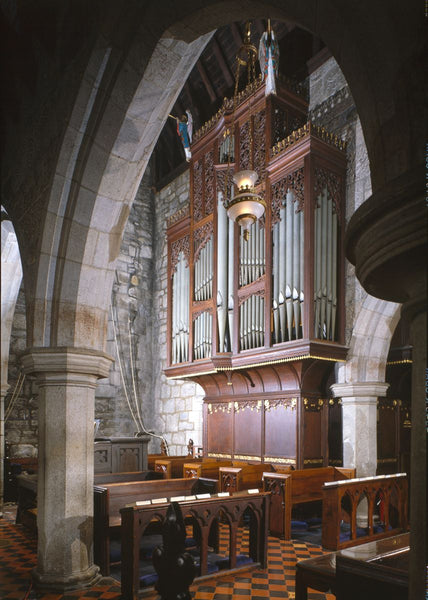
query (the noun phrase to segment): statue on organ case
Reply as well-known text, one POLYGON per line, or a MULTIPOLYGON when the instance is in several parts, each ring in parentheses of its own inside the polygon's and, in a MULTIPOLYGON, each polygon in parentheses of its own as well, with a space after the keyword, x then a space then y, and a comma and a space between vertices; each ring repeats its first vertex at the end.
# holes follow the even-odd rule
POLYGON ((167 115, 170 117, 175 119, 177 123, 177 132, 182 142, 187 162, 191 161, 191 156, 190 145, 192 141, 193 120, 190 111, 186 109, 186 113, 179 118, 172 115, 167 115))

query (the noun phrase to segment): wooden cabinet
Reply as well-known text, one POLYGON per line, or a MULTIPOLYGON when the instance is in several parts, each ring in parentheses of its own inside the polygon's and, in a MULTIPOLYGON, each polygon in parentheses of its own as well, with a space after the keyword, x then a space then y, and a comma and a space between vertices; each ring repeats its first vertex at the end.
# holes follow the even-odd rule
POLYGON ((110 473, 123 472, 142 471, 147 470, 148 457, 147 446, 151 436, 146 435, 137 438, 133 437, 121 437, 95 440, 94 445, 94 473, 110 473))

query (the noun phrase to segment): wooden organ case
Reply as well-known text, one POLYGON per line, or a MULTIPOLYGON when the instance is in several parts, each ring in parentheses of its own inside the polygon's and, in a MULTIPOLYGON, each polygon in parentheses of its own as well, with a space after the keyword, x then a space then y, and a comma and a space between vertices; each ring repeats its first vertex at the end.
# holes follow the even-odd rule
POLYGON ((168 223, 168 365, 165 371, 167 377, 180 378, 190 377, 202 386, 206 394, 204 401, 204 456, 292 466, 298 468, 341 464, 341 409, 336 400, 329 397, 329 386, 334 380, 334 362, 345 360, 347 349, 344 345, 344 197, 346 162, 345 145, 340 139, 307 121, 307 101, 301 88, 281 80, 277 81, 277 94, 265 96, 264 84, 260 79, 240 93, 237 101, 225 100, 221 109, 194 137, 190 167, 190 209, 172 216, 168 223), (257 192, 266 202, 265 215, 250 227, 249 240, 245 240, 237 225, 227 217, 227 199, 233 196, 232 173, 253 167, 258 173, 257 192))

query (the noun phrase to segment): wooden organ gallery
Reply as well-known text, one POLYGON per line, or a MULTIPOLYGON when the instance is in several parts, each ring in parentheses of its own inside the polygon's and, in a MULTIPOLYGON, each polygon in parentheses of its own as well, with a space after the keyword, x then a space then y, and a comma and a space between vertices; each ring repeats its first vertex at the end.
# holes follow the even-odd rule
POLYGON ((192 377, 205 391, 203 418, 204 456, 292 466, 298 468, 340 465, 342 457, 341 409, 337 399, 330 398, 329 387, 334 381, 334 362, 345 360, 347 349, 344 345, 344 256, 343 247, 346 156, 344 142, 306 120, 308 107, 304 90, 289 82, 277 80, 277 95, 265 95, 265 84, 259 78, 232 100, 225 100, 219 112, 197 132, 193 140, 190 167, 190 209, 173 215, 168 222, 168 364, 166 376, 176 378, 192 377), (255 189, 267 205, 263 217, 250 226, 247 240, 227 214, 228 199, 233 195, 232 174, 245 169, 254 169, 259 176, 255 189))

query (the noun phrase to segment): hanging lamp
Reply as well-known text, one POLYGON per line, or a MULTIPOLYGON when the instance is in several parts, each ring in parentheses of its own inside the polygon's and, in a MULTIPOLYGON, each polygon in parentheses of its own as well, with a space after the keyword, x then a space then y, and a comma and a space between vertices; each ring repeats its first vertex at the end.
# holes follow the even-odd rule
MULTIPOLYGON (((256 192, 255 187, 258 177, 257 172, 251 169, 247 169, 238 172, 233 175, 233 182, 239 191, 226 203, 226 208, 228 216, 231 220, 236 222, 243 230, 244 239, 248 240, 250 226, 263 216, 266 206, 264 199, 256 192)), ((255 85, 255 59, 257 54, 257 50, 250 40, 251 33, 250 28, 250 22, 247 22, 244 41, 237 54, 237 67, 235 81, 235 87, 233 101, 233 124, 235 119, 235 114, 238 97, 239 73, 241 66, 247 67, 248 79, 248 85, 255 85)), ((252 149, 253 141, 250 124, 250 157, 253 154, 252 149)), ((251 103, 250 105, 250 122, 251 120, 251 103)))

